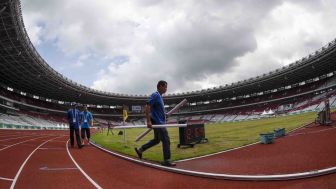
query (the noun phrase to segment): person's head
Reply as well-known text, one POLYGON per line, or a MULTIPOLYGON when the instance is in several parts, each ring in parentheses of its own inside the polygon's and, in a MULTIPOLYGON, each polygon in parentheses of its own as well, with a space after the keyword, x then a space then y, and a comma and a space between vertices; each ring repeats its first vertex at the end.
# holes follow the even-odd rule
POLYGON ((87 106, 87 105, 84 105, 83 109, 86 113, 88 109, 87 106))
POLYGON ((168 85, 166 81, 160 80, 157 84, 157 89, 160 94, 164 94, 167 90, 167 85, 168 85))
POLYGON ((71 106, 72 108, 76 108, 77 106, 76 102, 71 102, 71 106))

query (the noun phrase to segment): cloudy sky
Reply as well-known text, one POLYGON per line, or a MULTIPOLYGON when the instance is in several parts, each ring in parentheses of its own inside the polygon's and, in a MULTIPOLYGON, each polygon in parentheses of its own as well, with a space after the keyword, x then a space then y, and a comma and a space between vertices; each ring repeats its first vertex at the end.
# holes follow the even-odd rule
POLYGON ((168 92, 172 93, 198 90, 231 83, 257 76, 293 62, 315 51, 336 38, 336 0, 231 0, 124 0, 120 1, 110 0, 21 0, 24 23, 30 39, 36 48, 49 65, 62 74, 76 82, 98 90, 132 94, 148 94, 155 90, 157 81, 162 79, 168 81, 168 92))

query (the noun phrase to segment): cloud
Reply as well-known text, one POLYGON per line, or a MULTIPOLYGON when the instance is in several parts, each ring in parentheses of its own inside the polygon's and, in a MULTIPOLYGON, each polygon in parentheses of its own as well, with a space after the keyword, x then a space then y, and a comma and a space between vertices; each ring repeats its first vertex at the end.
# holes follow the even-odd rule
POLYGON ((84 66, 86 60, 87 61, 92 55, 90 54, 81 54, 78 58, 75 64, 73 64, 73 67, 80 67, 84 66))
MULTIPOLYGON (((334 38, 336 27, 333 23, 336 12, 332 10, 335 4, 332 0, 326 1, 265 1, 261 0, 251 1, 177 1, 173 0, 113 1, 96 0, 96 1, 80 0, 64 1, 22 0, 24 20, 30 37, 35 46, 43 48, 43 44, 52 44, 58 52, 62 52, 65 58, 77 60, 74 64, 80 67, 86 67, 89 63, 91 74, 85 77, 73 76, 81 81, 89 79, 88 85, 96 89, 118 93, 147 94, 156 89, 156 82, 161 79, 168 81, 169 85, 168 92, 183 92, 217 86, 256 76, 290 63, 315 50, 334 38)), ((66 75, 74 75, 77 73, 66 73, 66 75)))
MULTIPOLYGON (((199 83, 209 75, 218 74, 222 74, 229 71, 231 67, 235 67, 235 57, 244 55, 246 52, 254 51, 257 46, 253 33, 253 27, 247 23, 256 21, 260 18, 257 16, 246 18, 247 16, 233 20, 228 17, 225 19, 225 4, 215 5, 209 5, 213 9, 204 9, 204 5, 200 4, 192 5, 186 9, 187 5, 183 4, 182 7, 175 7, 165 11, 163 7, 159 7, 167 17, 157 19, 157 16, 151 16, 148 23, 150 30, 145 27, 139 29, 139 33, 145 36, 146 46, 148 50, 144 52, 133 52, 135 59, 130 58, 130 62, 118 67, 112 66, 110 68, 108 74, 104 74, 103 79, 94 82, 93 87, 100 89, 110 88, 111 90, 132 91, 132 93, 141 94, 148 92, 148 87, 152 86, 152 90, 155 90, 155 85, 158 80, 163 79, 167 80, 174 91, 179 91, 197 89, 202 87, 199 83), (245 24, 236 25, 239 20, 245 24), (118 82, 119 78, 124 78, 122 82, 118 82), (121 87, 119 83, 125 83, 121 87), (151 36, 146 36, 149 32, 151 36), (140 81, 136 78, 142 78, 140 81)), ((247 7, 240 7, 244 4, 237 4, 237 12, 247 7)), ((259 12, 259 16, 264 15, 259 12)))
POLYGON ((201 81, 200 85, 204 87, 221 85, 246 79, 263 74, 294 62, 314 52, 335 38, 336 27, 330 21, 336 14, 331 7, 335 7, 336 3, 332 1, 311 1, 307 2, 303 1, 285 1, 270 11, 255 29, 254 35, 256 40, 257 46, 255 51, 244 54, 244 56, 236 57, 237 64, 230 71, 223 74, 214 74, 201 81), (318 9, 312 11, 313 7, 318 7, 318 9))

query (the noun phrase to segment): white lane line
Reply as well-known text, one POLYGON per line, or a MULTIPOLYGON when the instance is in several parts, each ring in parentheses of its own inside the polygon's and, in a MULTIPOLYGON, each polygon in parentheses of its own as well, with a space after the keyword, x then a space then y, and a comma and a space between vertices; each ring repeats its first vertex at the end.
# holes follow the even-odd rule
MULTIPOLYGON (((182 162, 198 159, 204 158, 220 154, 225 153, 232 151, 237 150, 244 148, 260 143, 259 141, 257 142, 256 142, 242 146, 238 147, 225 150, 209 154, 205 155, 197 156, 198 157, 188 158, 184 159, 175 161, 176 162, 182 162)), ((308 123, 306 124, 301 126, 295 129, 294 129, 287 134, 286 137, 289 133, 293 133, 295 131, 305 127, 310 124, 312 123, 308 123)))
POLYGON ((12 134, 4 135, 0 135, 1 138, 8 137, 19 136, 23 134, 21 133, 22 134, 18 133, 16 134, 12 134))
POLYGON ((64 150, 64 148, 58 147, 51 147, 47 148, 41 148, 38 150, 64 150))
POLYGON ((8 145, 8 146, 1 149, 0 150, 1 151, 14 146, 20 144, 33 140, 35 140, 39 138, 43 138, 47 136, 41 136, 43 137, 39 137, 31 139, 21 142, 10 145, 8 145))
POLYGON ((333 127, 325 129, 315 131, 311 131, 299 133, 294 133, 287 136, 290 137, 300 135, 312 134, 324 132, 324 131, 328 131, 336 128, 336 127, 333 127))
POLYGON ((228 152, 244 148, 260 143, 261 142, 256 142, 254 143, 253 143, 242 146, 230 149, 222 151, 209 154, 195 157, 194 158, 190 158, 176 161, 174 162, 178 163, 176 162, 181 162, 193 160, 203 158, 212 156, 228 152))
POLYGON ((0 177, 0 180, 13 181, 13 179, 2 177, 0 177))
POLYGON ((313 170, 305 172, 294 173, 288 174, 266 175, 261 174, 255 175, 240 175, 230 174, 216 173, 197 171, 188 170, 184 169, 169 167, 164 166, 149 162, 142 160, 136 159, 113 152, 102 147, 92 142, 89 142, 94 146, 101 150, 118 157, 137 163, 162 170, 182 174, 201 177, 210 178, 229 180, 243 180, 262 181, 285 180, 290 180, 306 178, 314 177, 329 174, 336 172, 336 167, 332 167, 318 170, 313 170))
POLYGON ((6 141, 11 140, 24 138, 38 136, 36 135, 30 135, 32 136, 27 136, 21 137, 23 136, 19 137, 12 138, 4 139, 0 140, 1 141, 6 141))
POLYGON ((22 144, 22 146, 37 147, 35 146, 37 145, 29 144, 22 144))
MULTIPOLYGON (((58 143, 56 142, 64 144, 64 141, 52 141, 54 142, 58 143)), ((64 136, 68 137, 68 135, 59 135, 64 137, 66 137, 64 136)))
POLYGON ((50 139, 46 141, 41 144, 36 148, 31 153, 26 159, 21 166, 16 175, 14 178, 14 179, 10 188, 11 189, 13 189, 14 188, 18 178, 24 167, 30 158, 35 152, 37 150, 42 146, 48 142, 57 138, 61 138, 60 137, 56 137, 51 139, 50 139))
MULTIPOLYGON (((12 135, 8 135, 4 136, 6 135, 0 136, 1 139, 7 137, 12 137, 21 136, 19 137, 28 136, 39 136, 43 133, 23 133, 19 134, 12 135)), ((56 135, 54 134, 45 134, 44 136, 50 135, 48 136, 56 135)))
MULTIPOLYGON (((6 133, 2 132, 1 134, 3 135, 7 135, 20 134, 29 133, 33 133, 34 134, 38 132, 28 132, 28 130, 22 130, 18 131, 18 129, 15 133, 13 130, 10 130, 10 131, 6 133)), ((36 129, 35 131, 37 131, 36 129)))
POLYGON ((66 144, 66 148, 69 156, 70 156, 71 160, 73 161, 76 166, 87 179, 98 189, 102 189, 102 187, 97 184, 92 178, 85 173, 83 169, 79 166, 70 153, 69 149, 68 148, 69 139, 66 144))
POLYGON ((57 168, 50 168, 46 166, 44 167, 39 168, 40 170, 47 171, 57 171, 72 170, 76 170, 79 168, 75 167, 71 167, 57 168))

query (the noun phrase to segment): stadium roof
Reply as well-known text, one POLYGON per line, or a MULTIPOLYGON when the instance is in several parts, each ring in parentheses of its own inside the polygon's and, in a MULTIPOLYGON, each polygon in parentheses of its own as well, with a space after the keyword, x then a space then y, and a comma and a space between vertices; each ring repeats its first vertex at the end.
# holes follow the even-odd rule
MULTIPOLYGON (((79 84, 65 77, 51 68, 35 49, 30 40, 24 26, 21 10, 21 5, 19 0, 3 0, 0 4, 0 85, 7 86, 22 91, 46 98, 67 102, 74 101, 85 104, 102 104, 106 105, 139 104, 143 104, 147 97, 144 95, 119 94, 95 90, 79 84)), ((328 74, 336 70, 336 39, 314 53, 295 62, 289 65, 259 76, 227 85, 204 90, 187 92, 176 94, 168 94, 165 98, 167 103, 175 103, 187 97, 191 101, 204 101, 214 99, 230 98, 231 97, 257 93, 287 86, 328 74)))

